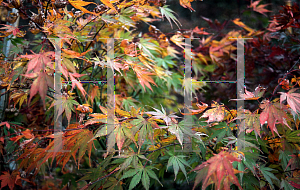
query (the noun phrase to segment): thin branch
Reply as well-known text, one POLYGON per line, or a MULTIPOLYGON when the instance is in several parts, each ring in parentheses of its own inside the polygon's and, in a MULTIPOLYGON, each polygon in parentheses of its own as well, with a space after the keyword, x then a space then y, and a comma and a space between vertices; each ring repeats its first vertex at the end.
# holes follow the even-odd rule
POLYGON ((47 10, 51 0, 48 0, 47 3, 45 10, 45 20, 47 20, 47 18, 48 14, 46 13, 48 13, 47 10))
MULTIPOLYGON (((159 148, 150 152, 145 154, 147 157, 148 154, 152 154, 152 153, 165 148, 172 146, 180 145, 180 143, 172 143, 174 144, 170 144, 159 148)), ((185 144, 192 144, 190 143, 182 143, 185 144)))
POLYGON ((121 167, 118 167, 113 170, 113 171, 106 175, 102 177, 100 177, 96 180, 92 182, 91 182, 82 188, 81 189, 81 190, 85 190, 86 189, 90 186, 108 177, 117 172, 120 168, 121 167))
MULTIPOLYGON (((295 63, 287 72, 284 76, 282 80, 284 80, 287 76, 299 62, 300 61, 300 57, 295 63)), ((274 96, 280 85, 280 83, 279 83, 274 90, 270 99, 270 102, 274 96)))
POLYGON ((89 44, 86 49, 87 51, 95 39, 96 37, 103 28, 105 26, 105 22, 95 34, 93 38, 91 39, 93 39, 89 44))

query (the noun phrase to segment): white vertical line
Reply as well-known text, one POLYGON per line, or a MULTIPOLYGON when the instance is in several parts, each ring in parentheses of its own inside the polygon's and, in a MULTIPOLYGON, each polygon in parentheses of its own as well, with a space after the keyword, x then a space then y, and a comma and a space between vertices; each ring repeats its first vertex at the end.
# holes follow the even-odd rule
POLYGON ((61 40, 60 38, 56 38, 54 39, 55 53, 55 64, 54 83, 54 92, 55 90, 54 99, 54 150, 50 150, 49 152, 65 152, 69 150, 63 150, 62 125, 62 114, 60 114, 62 109, 62 95, 61 91, 62 87, 61 82, 61 77, 62 73, 61 73, 59 65, 61 65, 61 40))
POLYGON ((113 38, 109 38, 107 42, 107 146, 107 152, 109 152, 114 151, 114 147, 115 143, 116 142, 114 133, 115 125, 114 121, 115 113, 115 99, 114 90, 115 86, 114 71, 113 67, 114 63, 114 40, 113 38))
MULTIPOLYGON (((241 38, 238 38, 237 40, 237 98, 241 98, 238 96, 239 93, 244 94, 244 90, 245 74, 245 69, 244 50, 244 43, 245 39, 241 38)), ((244 109, 244 100, 240 100, 242 101, 237 101, 237 111, 240 107, 243 111, 244 109)), ((240 143, 239 141, 237 142, 238 150, 241 150, 245 145, 240 143)), ((239 135, 238 134, 238 139, 240 136, 245 138, 244 134, 240 134, 238 130, 239 135)), ((238 119, 237 122, 238 127, 241 123, 238 119)), ((237 117, 244 115, 245 114, 240 115, 238 112, 237 117)), ((238 128, 244 128, 244 126, 242 126, 238 128)))
MULTIPOLYGON (((191 108, 192 106, 192 87, 191 72, 192 74, 191 65, 192 60, 191 49, 191 38, 186 38, 185 41, 185 50, 184 48, 185 56, 185 60, 184 65, 185 63, 184 74, 184 106, 185 104, 184 111, 185 115, 184 116, 184 123, 185 127, 192 127, 192 121, 193 123, 192 116, 193 115, 187 115, 189 112, 187 108, 191 108)), ((183 150, 181 151, 188 152, 193 152, 191 144, 188 144, 191 142, 188 135, 184 134, 183 135, 183 142, 185 142, 184 146, 183 144, 183 150)))

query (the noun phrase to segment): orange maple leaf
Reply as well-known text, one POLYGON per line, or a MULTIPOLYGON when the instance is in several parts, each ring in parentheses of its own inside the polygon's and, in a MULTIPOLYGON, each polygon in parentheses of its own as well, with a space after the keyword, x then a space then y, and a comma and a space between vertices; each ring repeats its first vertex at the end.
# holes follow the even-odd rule
POLYGON ((191 6, 191 2, 193 2, 193 0, 180 0, 180 5, 185 8, 189 8, 190 11, 195 11, 191 6))
POLYGON ((86 51, 82 53, 79 53, 75 51, 64 49, 61 50, 63 51, 67 54, 70 55, 65 57, 72 58, 79 58, 83 56, 90 51, 93 51, 91 49, 86 51))
POLYGON ((82 12, 92 14, 97 15, 96 13, 88 11, 87 9, 83 8, 83 6, 86 6, 90 4, 94 4, 97 5, 96 3, 92 2, 87 2, 79 0, 77 0, 73 1, 69 0, 69 3, 74 7, 77 9, 81 10, 82 12))
POLYGON ((188 108, 187 108, 190 113, 183 113, 179 110, 182 115, 193 115, 201 113, 209 106, 205 103, 201 102, 201 103, 200 105, 197 101, 196 106, 200 109, 195 110, 191 110, 188 108))
POLYGON ((111 0, 100 0, 101 2, 107 6, 112 9, 117 13, 118 13, 118 12, 111 2, 109 1, 111 0))
POLYGON ((157 86, 153 79, 149 76, 151 75, 155 75, 153 73, 145 71, 145 69, 137 65, 134 65, 133 68, 134 72, 135 71, 140 84, 141 84, 144 90, 145 90, 145 86, 146 86, 152 91, 153 91, 150 85, 150 83, 155 84, 153 85, 157 86))

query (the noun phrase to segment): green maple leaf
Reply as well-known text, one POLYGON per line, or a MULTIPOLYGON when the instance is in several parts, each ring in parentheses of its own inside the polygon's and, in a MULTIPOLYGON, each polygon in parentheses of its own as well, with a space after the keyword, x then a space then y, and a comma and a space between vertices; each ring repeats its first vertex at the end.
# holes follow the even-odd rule
POLYGON ((178 156, 172 155, 169 159, 167 166, 168 169, 171 165, 172 166, 174 171, 175 177, 174 181, 175 181, 178 173, 179 169, 183 172, 185 176, 187 181, 188 181, 187 176, 186 169, 185 171, 185 166, 191 167, 190 166, 183 158, 187 156, 179 155, 178 156))
POLYGON ((57 108, 56 111, 57 117, 55 119, 57 120, 60 115, 64 112, 65 112, 68 122, 69 125, 71 119, 72 111, 74 111, 74 105, 79 105, 79 104, 75 99, 74 101, 74 97, 68 96, 58 96, 58 100, 56 100, 53 102, 55 103, 50 106, 51 108, 54 104, 54 106, 58 106, 58 110, 57 108))
POLYGON ((150 178, 157 180, 162 186, 163 186, 159 180, 156 175, 152 170, 154 167, 151 166, 143 167, 140 163, 138 167, 134 169, 130 169, 126 172, 124 174, 120 179, 119 181, 126 178, 132 177, 129 187, 129 190, 131 190, 136 187, 136 186, 141 180, 143 185, 146 190, 149 190, 150 184, 150 178))

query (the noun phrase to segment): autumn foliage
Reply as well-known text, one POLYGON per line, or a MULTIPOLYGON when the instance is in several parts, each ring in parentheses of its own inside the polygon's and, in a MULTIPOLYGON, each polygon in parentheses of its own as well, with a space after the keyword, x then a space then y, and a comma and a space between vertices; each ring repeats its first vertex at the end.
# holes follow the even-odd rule
MULTIPOLYGON (((13 44, 2 52, 0 75, 1 101, 4 107, 1 114, 0 132, 1 189, 164 189, 173 189, 172 184, 184 189, 300 189, 300 171, 300 98, 299 51, 300 19, 299 4, 281 6, 279 13, 272 12, 272 16, 267 4, 257 1, 251 2, 247 9, 262 17, 270 19, 265 27, 258 30, 245 24, 242 17, 221 22, 202 17, 209 27, 198 26, 192 29, 183 29, 175 14, 163 0, 102 0, 98 1, 64 0, 40 1, 2 0, 1 6, 18 11, 8 17, 10 24, 5 24, 0 28, 2 44, 13 44), (234 88, 214 83, 204 83, 200 81, 236 81, 237 42, 232 38, 250 38, 245 41, 245 91, 236 93, 234 88), (197 38, 197 43, 191 45, 192 69, 192 84, 188 87, 188 79, 184 78, 185 61, 188 57, 186 38, 197 38), (163 20, 174 28, 178 27, 174 33, 162 33, 153 23, 163 20), (114 106, 112 118, 111 112, 108 82, 110 70, 115 83, 113 100, 114 106), (185 94, 193 94, 192 107, 186 107, 179 99, 185 94), (18 17, 28 22, 28 26, 18 26, 18 17), (231 107, 241 100, 245 103, 244 107, 231 107), (114 47, 109 47, 107 39, 113 39, 114 47), (60 119, 62 130, 56 128, 60 119), (61 89, 56 89, 58 82, 61 89)), ((192 0, 180 0, 179 5, 193 11, 192 0)))

